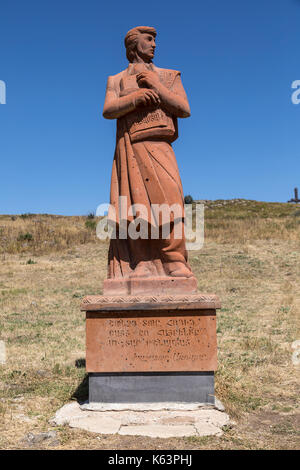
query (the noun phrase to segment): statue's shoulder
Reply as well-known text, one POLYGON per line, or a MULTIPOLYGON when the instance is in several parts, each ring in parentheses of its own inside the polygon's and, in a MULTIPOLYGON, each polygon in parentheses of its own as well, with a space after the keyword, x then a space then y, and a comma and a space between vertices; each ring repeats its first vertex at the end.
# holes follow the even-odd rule
POLYGON ((160 68, 155 66, 154 68, 156 72, 157 72, 159 76, 161 81, 168 87, 166 88, 171 88, 173 84, 176 77, 179 76, 180 76, 180 71, 175 70, 171 69, 160 68))
POLYGON ((124 69, 124 70, 114 75, 110 75, 109 78, 111 78, 116 81, 120 80, 127 72, 127 69, 124 69))
POLYGON ((162 68, 155 66, 154 65, 154 69, 159 73, 168 74, 176 76, 176 75, 180 74, 180 71, 171 69, 162 68))
POLYGON ((107 87, 109 88, 113 88, 118 89, 121 80, 127 72, 127 69, 125 69, 117 74, 108 76, 107 83, 107 87))

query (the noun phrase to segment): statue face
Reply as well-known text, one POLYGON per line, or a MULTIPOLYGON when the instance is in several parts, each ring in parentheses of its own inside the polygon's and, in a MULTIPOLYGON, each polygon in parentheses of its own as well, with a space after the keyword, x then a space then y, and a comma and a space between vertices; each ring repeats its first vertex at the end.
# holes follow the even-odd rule
POLYGON ((154 36, 148 33, 141 33, 143 34, 139 34, 136 49, 137 55, 145 62, 149 62, 153 59, 156 45, 154 36))

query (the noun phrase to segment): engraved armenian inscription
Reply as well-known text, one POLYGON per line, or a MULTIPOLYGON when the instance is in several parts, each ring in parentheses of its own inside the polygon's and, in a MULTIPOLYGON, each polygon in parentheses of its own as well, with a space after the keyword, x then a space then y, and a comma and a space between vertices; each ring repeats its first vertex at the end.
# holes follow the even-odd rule
POLYGON ((216 317, 210 310, 205 313, 184 315, 173 314, 157 317, 152 314, 147 316, 141 312, 133 314, 129 317, 116 318, 113 313, 99 316, 96 312, 87 312, 87 336, 88 340, 87 355, 87 371, 92 372, 120 372, 173 371, 200 371, 215 370, 217 362, 216 351, 216 317))

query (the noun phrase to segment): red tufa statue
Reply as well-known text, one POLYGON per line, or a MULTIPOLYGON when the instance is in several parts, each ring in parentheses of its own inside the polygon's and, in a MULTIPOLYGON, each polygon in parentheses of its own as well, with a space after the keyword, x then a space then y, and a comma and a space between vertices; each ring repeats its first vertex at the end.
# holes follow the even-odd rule
MULTIPOLYGON (((178 292, 194 292, 196 288, 196 281, 187 260, 187 254, 184 235, 184 200, 182 186, 175 155, 171 144, 178 136, 177 118, 185 118, 190 116, 190 109, 180 76, 180 72, 156 67, 152 62, 156 46, 155 42, 156 30, 152 27, 141 26, 132 29, 126 34, 125 41, 126 52, 129 63, 128 68, 118 74, 108 78, 103 114, 106 119, 117 119, 117 128, 116 147, 112 170, 110 202, 115 209, 117 225, 120 223, 120 195, 126 198, 128 207, 134 204, 141 204, 146 207, 149 219, 153 204, 171 206, 176 203, 181 209, 181 218, 171 217, 170 234, 169 239, 161 236, 161 217, 159 220, 160 232, 159 239, 135 239, 118 237, 110 240, 108 267, 108 279, 104 283, 104 293, 134 293, 132 289, 123 290, 130 280, 138 280, 139 289, 134 292, 143 292, 143 284, 155 290, 157 286, 164 286, 163 291, 175 292, 177 287, 178 292), (181 237, 174 236, 175 224, 179 224, 181 237), (179 288, 178 280, 182 281, 179 288)), ((135 216, 126 216, 128 225, 135 216)))

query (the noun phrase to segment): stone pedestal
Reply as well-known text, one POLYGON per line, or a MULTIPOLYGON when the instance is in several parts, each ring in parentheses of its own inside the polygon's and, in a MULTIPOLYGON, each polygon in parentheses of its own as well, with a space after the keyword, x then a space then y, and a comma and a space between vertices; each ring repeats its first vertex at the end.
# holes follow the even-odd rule
POLYGON ((81 310, 86 311, 86 367, 89 374, 89 403, 189 403, 214 404, 214 372, 217 368, 216 309, 220 308, 220 301, 215 295, 199 294, 181 295, 105 296, 89 296, 83 299, 81 310))

